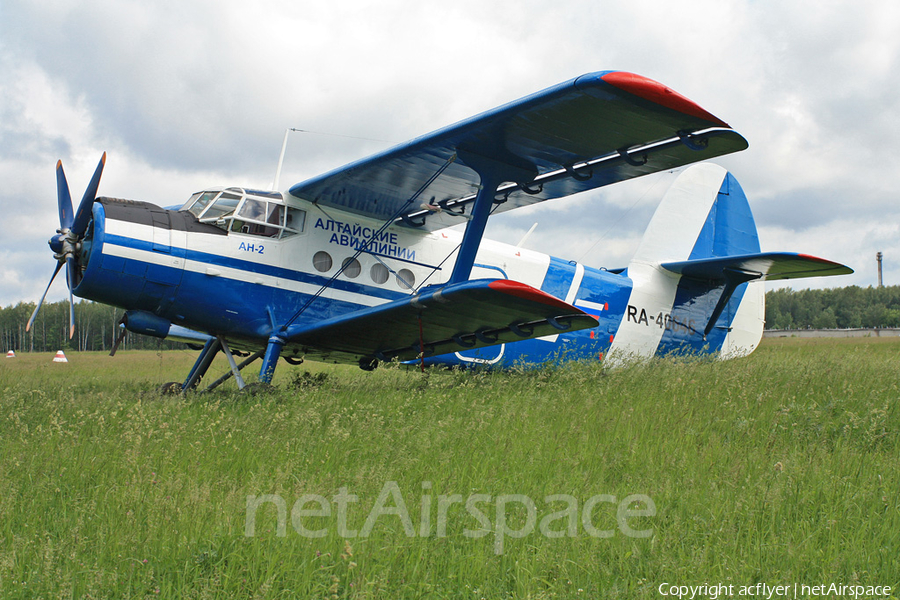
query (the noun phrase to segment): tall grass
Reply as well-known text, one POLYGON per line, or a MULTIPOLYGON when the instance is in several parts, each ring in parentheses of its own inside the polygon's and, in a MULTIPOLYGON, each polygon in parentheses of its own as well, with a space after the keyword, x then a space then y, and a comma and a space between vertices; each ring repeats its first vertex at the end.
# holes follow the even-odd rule
MULTIPOLYGON (((0 364, 0 598, 48 598, 545 598, 658 597, 659 584, 854 583, 900 587, 900 413, 900 342, 878 340, 798 342, 768 342, 749 358, 721 363, 702 360, 660 360, 613 370, 591 363, 513 373, 416 372, 392 367, 369 373, 342 367, 279 368, 276 391, 258 396, 241 395, 231 386, 206 396, 160 397, 153 390, 160 382, 183 379, 195 353, 70 354, 70 364, 50 364, 51 355, 23 355, 0 364), (538 523, 523 537, 497 536, 500 496, 533 499, 538 523), (365 536, 342 537, 334 497, 342 493, 359 497, 347 505, 346 529, 361 531, 380 494, 387 509, 365 536), (289 512, 304 494, 326 498, 329 516, 301 515, 300 524, 323 535, 315 538, 299 534, 289 512), (255 512, 255 532, 247 536, 248 496, 284 500, 287 521, 279 523, 276 502, 264 502, 255 512), (462 498, 445 507, 445 530, 437 531, 439 496, 462 498), (625 529, 653 532, 648 538, 625 535, 617 510, 631 508, 625 529), (592 536, 582 522, 584 504, 599 496, 587 524, 607 537, 592 536), (463 503, 478 493, 490 498, 477 504, 487 527, 463 503), (575 498, 576 519, 569 522, 566 503, 547 496, 575 498), (398 495, 411 518, 412 536, 399 516, 398 495), (633 494, 652 502, 640 501, 616 507, 633 494), (546 517, 552 537, 540 532, 546 517)), ((528 531, 526 504, 512 500, 506 506, 507 529, 528 531)), ((322 509, 313 501, 296 509, 322 509)))

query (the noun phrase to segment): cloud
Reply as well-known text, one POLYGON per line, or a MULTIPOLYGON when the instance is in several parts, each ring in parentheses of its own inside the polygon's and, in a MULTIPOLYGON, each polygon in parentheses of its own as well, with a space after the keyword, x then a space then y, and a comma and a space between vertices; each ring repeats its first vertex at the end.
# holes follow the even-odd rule
MULTIPOLYGON (((37 299, 54 265, 45 243, 57 225, 53 166, 61 157, 75 197, 79 197, 102 150, 111 154, 100 193, 173 205, 205 185, 270 185, 284 130, 289 127, 344 136, 291 134, 281 184, 298 181, 585 72, 607 69, 629 70, 662 81, 729 122, 750 141, 750 150, 718 161, 737 175, 750 199, 767 249, 798 250, 849 262, 884 250, 886 283, 898 282, 900 270, 891 268, 890 238, 873 234, 877 224, 896 220, 893 174, 899 171, 900 81, 898 77, 900 9, 892 0, 773 3, 705 0, 688 5, 666 2, 599 3, 587 0, 426 3, 408 1, 321 3, 184 0, 179 2, 6 0, 0 8, 0 177, 0 207, 17 230, 4 236, 8 261, 0 275, 0 305, 37 299)), ((639 181, 497 218, 488 233, 515 244, 536 219, 541 224, 527 244, 534 249, 579 258, 594 266, 618 266, 626 262, 662 193, 639 181)), ((868 272, 823 282, 828 285, 865 284, 868 272)), ((64 286, 55 286, 51 296, 64 297, 64 286)))

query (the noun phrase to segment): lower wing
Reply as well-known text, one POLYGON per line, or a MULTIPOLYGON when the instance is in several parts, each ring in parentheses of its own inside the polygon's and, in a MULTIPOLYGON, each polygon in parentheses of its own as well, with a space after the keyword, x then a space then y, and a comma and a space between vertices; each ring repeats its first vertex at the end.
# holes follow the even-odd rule
POLYGON ((499 279, 495 280, 477 280, 428 289, 414 296, 308 325, 296 325, 289 328, 285 335, 287 345, 301 346, 304 354, 346 362, 358 361, 362 364, 374 361, 405 360, 454 352, 597 326, 597 319, 578 308, 523 283, 499 279))

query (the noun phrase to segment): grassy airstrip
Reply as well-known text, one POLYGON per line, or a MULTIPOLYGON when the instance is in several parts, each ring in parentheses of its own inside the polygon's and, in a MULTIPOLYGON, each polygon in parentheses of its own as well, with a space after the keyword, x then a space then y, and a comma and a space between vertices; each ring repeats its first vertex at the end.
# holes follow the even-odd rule
POLYGON ((395 367, 366 373, 350 367, 281 365, 273 394, 238 395, 232 383, 209 395, 162 397, 153 392, 161 382, 182 379, 197 353, 185 351, 69 355, 69 364, 53 364, 48 353, 0 361, 0 598, 658 598, 660 585, 730 584, 735 586, 808 584, 889 585, 900 590, 900 340, 786 340, 768 341, 749 358, 727 362, 662 360, 612 371, 591 363, 524 373, 417 372, 395 367), (269 494, 252 512, 253 535, 248 535, 248 505, 269 494), (279 500, 286 514, 279 524, 279 500))

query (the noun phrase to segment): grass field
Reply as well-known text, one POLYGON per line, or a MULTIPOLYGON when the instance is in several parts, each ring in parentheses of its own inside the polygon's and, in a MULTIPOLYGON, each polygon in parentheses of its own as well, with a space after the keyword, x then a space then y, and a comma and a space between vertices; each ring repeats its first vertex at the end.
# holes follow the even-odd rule
POLYGON ((162 382, 183 379, 196 352, 69 354, 69 364, 51 364, 49 354, 0 360, 0 598, 655 598, 678 585, 732 585, 732 597, 744 586, 840 584, 900 588, 900 339, 767 340, 752 357, 728 362, 661 360, 611 371, 592 363, 521 373, 416 372, 394 367, 366 373, 354 368, 315 365, 278 369, 276 390, 268 395, 242 396, 231 383, 211 394, 163 398, 152 391, 162 382))

